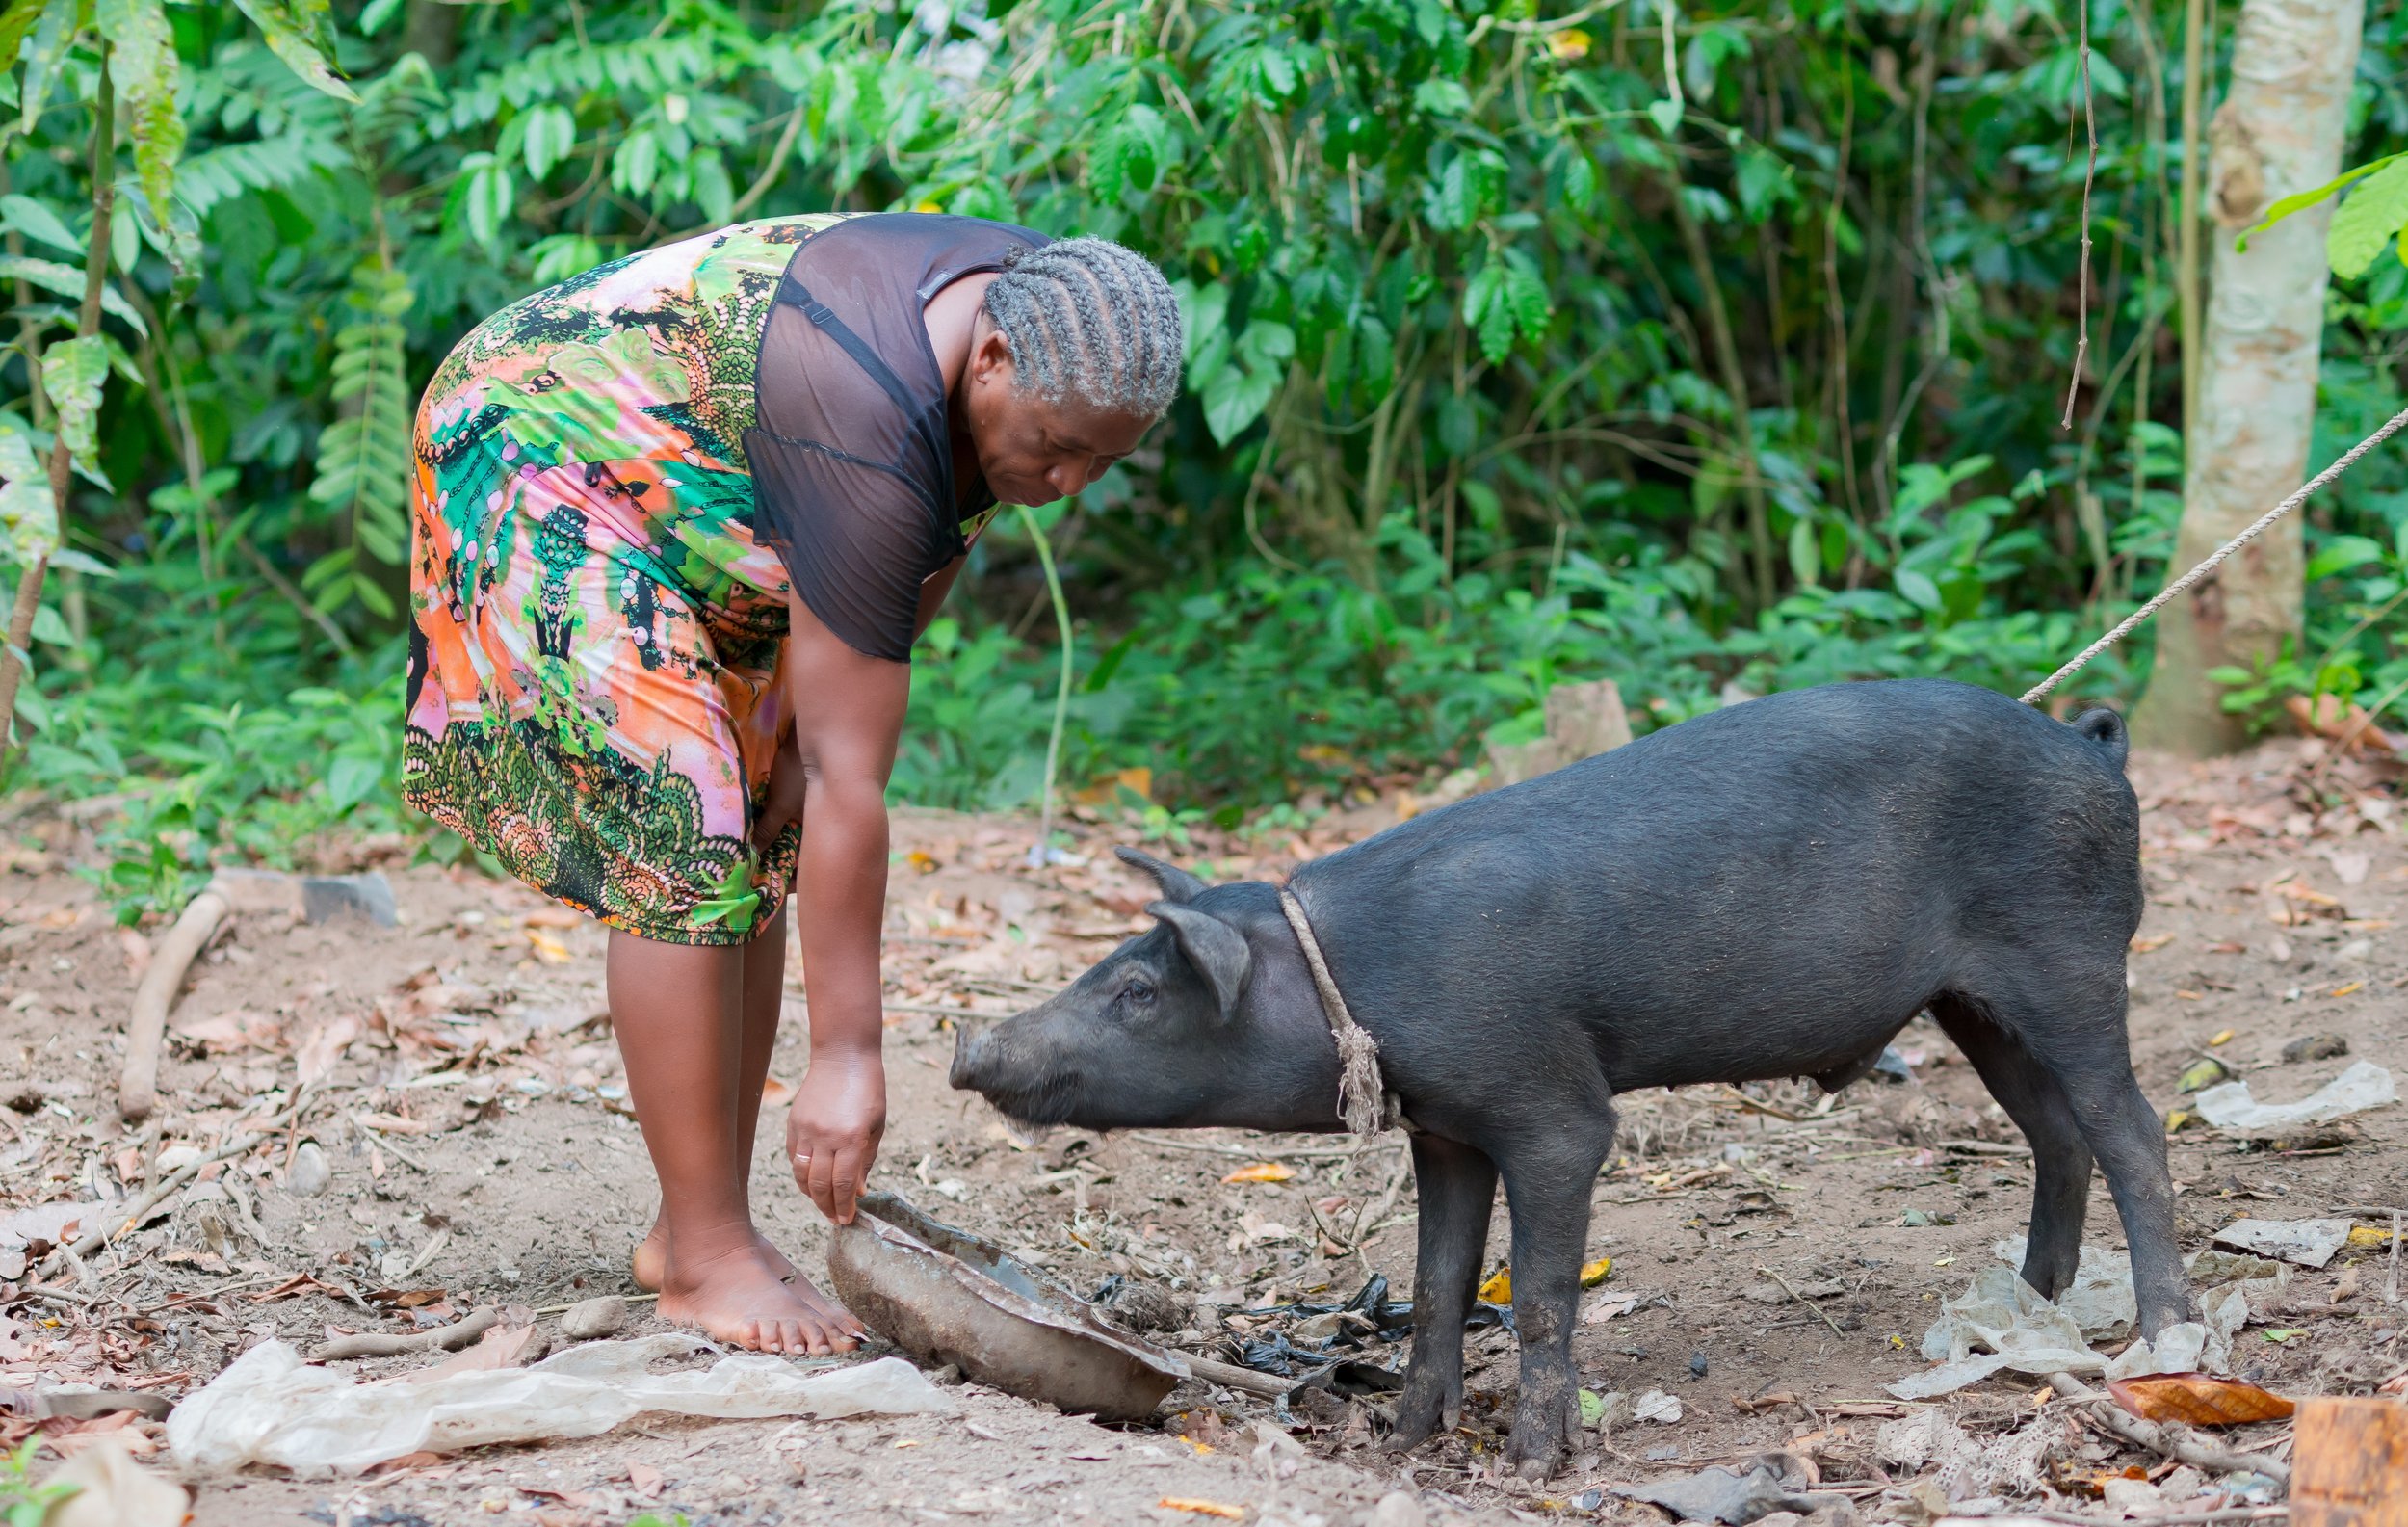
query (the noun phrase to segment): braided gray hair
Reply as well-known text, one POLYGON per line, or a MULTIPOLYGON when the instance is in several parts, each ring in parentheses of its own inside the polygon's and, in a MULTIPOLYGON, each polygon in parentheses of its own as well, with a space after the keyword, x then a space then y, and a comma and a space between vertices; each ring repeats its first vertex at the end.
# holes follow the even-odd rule
POLYGON ((1159 418, 1178 393, 1184 355, 1183 323, 1176 298, 1160 270, 1144 256, 1107 239, 1080 236, 1008 255, 1003 273, 985 289, 982 309, 1009 346, 1017 385, 1051 403, 1072 396, 1095 408, 1159 418))

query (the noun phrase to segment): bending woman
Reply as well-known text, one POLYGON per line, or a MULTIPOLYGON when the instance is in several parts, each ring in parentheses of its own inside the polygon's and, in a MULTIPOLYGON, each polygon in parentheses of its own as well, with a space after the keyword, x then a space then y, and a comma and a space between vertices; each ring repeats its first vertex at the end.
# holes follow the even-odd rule
POLYGON ((760 220, 609 264, 509 306, 473 330, 439 369, 418 413, 404 798, 537 889, 610 925, 608 997, 634 1107, 662 1188, 662 1209, 634 1264, 666 1317, 761 1351, 820 1353, 849 1348, 861 1330, 753 1228, 747 1192, 751 1148, 778 1020, 789 884, 799 906, 812 1056, 787 1122, 796 1180, 831 1221, 848 1222, 884 1129, 879 953, 888 856, 884 795, 906 708, 909 651, 997 502, 1038 504, 1081 490, 1133 448, 1174 398, 1183 356, 1179 309, 1159 270, 1120 245, 947 215, 882 214, 760 220))

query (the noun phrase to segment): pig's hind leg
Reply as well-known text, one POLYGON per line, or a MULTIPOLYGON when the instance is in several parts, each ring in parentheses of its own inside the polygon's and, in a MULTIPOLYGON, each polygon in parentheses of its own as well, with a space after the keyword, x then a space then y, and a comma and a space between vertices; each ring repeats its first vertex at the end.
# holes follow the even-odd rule
POLYGON ((1414 1447, 1443 1428, 1452 1430, 1459 1419, 1464 1384, 1462 1350, 1465 1325, 1471 1313, 1495 1195, 1498 1169, 1486 1154, 1467 1145, 1421 1132, 1411 1137, 1419 1217, 1414 1294, 1415 1336, 1404 1388, 1399 1399, 1390 1448, 1400 1451, 1414 1447))
MULTIPOLYGON (((2172 1186, 2161 1123, 2133 1077, 2126 1021, 2127 996, 2119 947, 2116 960, 2085 975, 2054 972, 2000 985, 1983 995, 1982 1007, 2056 1083, 2071 1118, 2107 1177, 2130 1248, 2141 1333, 2154 1340, 2164 1328, 2192 1318, 2176 1236, 2172 1186)), ((2033 1248, 2039 1245, 2039 1224, 2034 1224, 2033 1248)), ((2046 1146, 2034 1138, 2036 1157, 2046 1146)))
POLYGON ((2045 1297, 2055 1299, 2071 1285, 2077 1269, 2093 1161, 2062 1088, 2019 1041, 1960 998, 1946 995, 1930 1004, 1934 1017, 1972 1064, 1999 1104, 2023 1132, 2033 1152, 2035 1181, 2026 1256, 2022 1272, 2023 1280, 2045 1297))

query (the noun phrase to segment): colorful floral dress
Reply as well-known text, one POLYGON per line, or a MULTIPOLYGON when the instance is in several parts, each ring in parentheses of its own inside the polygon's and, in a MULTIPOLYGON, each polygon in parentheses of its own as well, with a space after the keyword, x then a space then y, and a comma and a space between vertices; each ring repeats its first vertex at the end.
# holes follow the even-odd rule
POLYGON ((756 493, 745 441, 758 420, 755 384, 764 329, 797 248, 845 219, 821 215, 758 220, 608 264, 512 304, 475 329, 440 367, 418 410, 404 798, 537 889, 637 935, 688 944, 742 943, 773 916, 792 879, 799 829, 757 854, 751 839, 790 705, 778 673, 791 587, 787 562, 756 527, 756 493))

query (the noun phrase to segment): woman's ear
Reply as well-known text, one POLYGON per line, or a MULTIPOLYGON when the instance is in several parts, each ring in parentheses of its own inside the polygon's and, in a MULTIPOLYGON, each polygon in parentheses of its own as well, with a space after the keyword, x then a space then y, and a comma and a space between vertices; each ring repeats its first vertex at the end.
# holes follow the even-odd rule
POLYGON ((996 382, 1009 383, 1015 379, 1009 343, 982 313, 974 331, 969 361, 969 373, 973 382, 982 385, 996 382))

